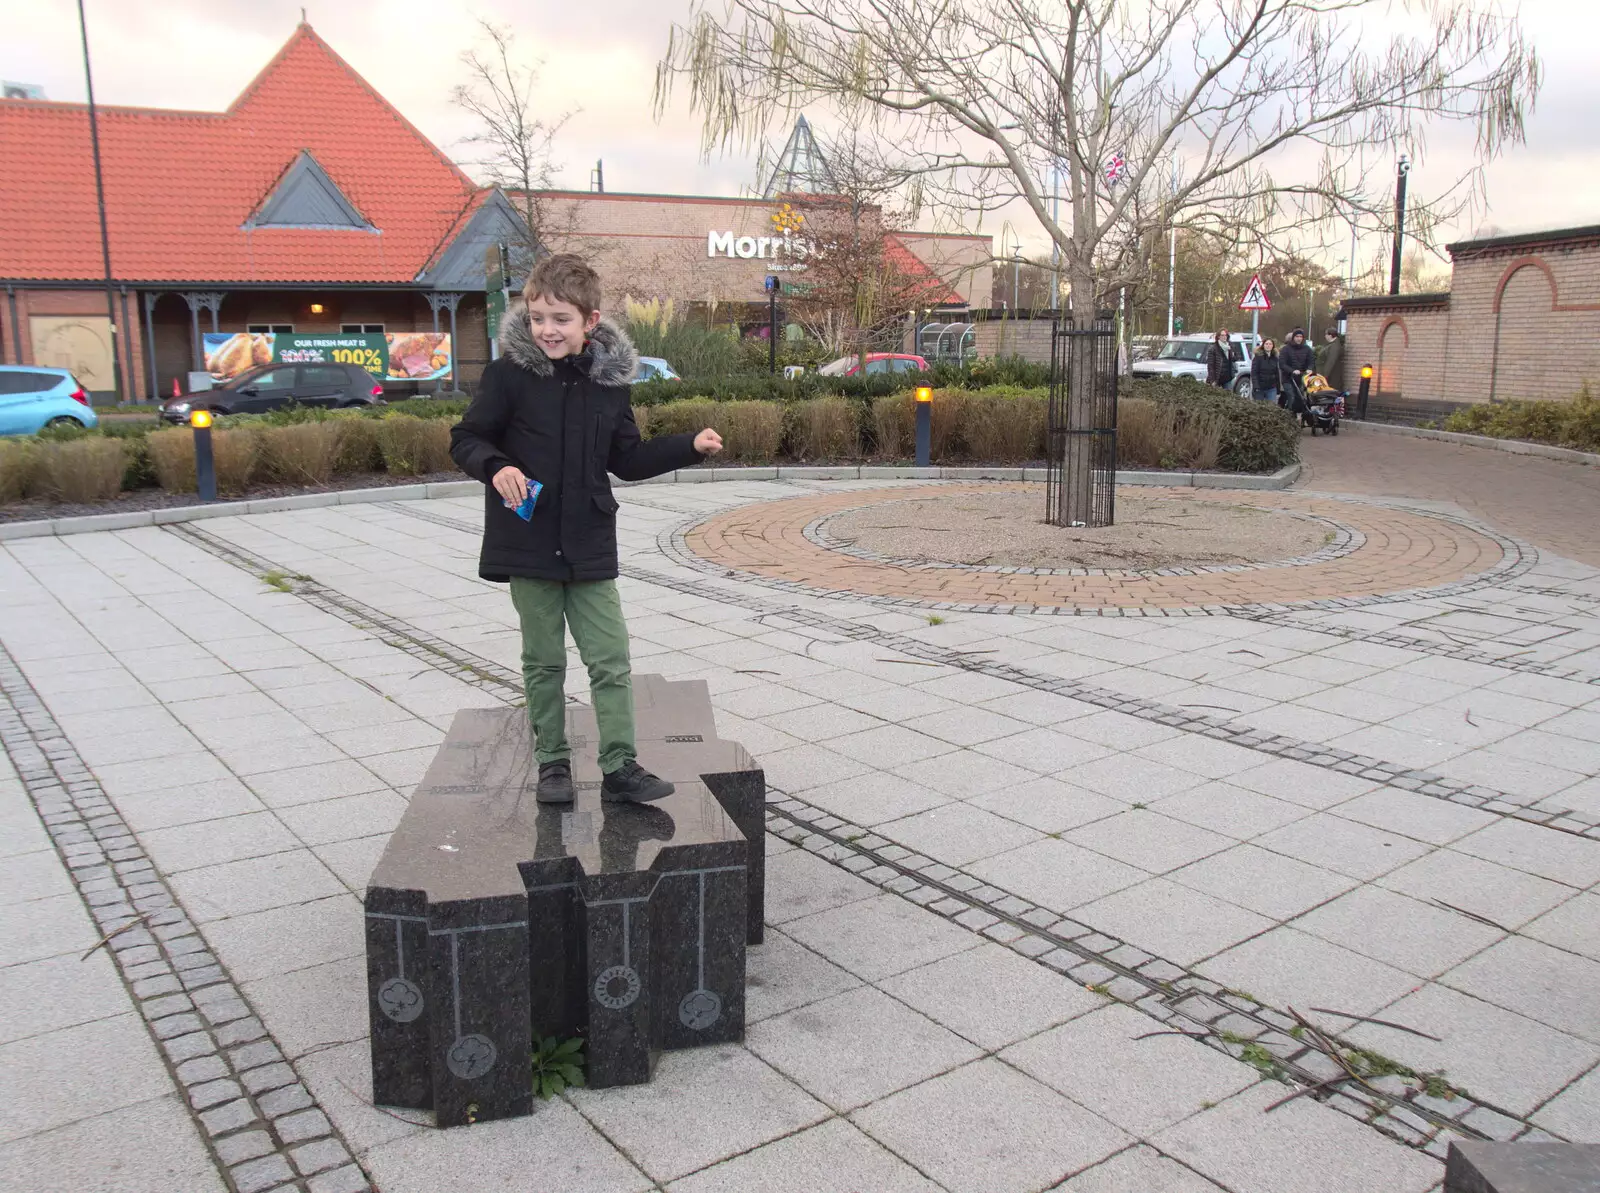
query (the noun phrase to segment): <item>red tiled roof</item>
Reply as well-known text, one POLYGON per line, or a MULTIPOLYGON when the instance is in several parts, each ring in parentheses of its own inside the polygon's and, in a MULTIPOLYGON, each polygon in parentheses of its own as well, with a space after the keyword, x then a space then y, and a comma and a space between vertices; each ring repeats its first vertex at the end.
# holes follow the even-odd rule
POLYGON ((927 306, 966 305, 966 299, 935 273, 931 267, 908 247, 897 235, 890 234, 884 237, 885 255, 892 268, 916 282, 911 288, 922 303, 927 306))
MULTIPOLYGON (((113 271, 118 280, 199 283, 284 282, 408 283, 414 279, 479 197, 479 188, 304 23, 226 111, 218 114, 107 106, 98 109, 113 271), (302 149, 308 151, 377 231, 241 228, 302 149)), ((0 139, 6 168, 0 172, 0 278, 76 280, 104 276, 86 105, 0 99, 0 139)))

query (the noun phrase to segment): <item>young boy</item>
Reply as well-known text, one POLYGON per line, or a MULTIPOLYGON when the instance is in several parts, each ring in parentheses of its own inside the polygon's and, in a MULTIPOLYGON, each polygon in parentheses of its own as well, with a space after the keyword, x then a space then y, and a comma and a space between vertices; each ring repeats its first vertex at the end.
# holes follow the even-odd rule
POLYGON ((565 728, 565 626, 570 629, 586 668, 599 729, 603 799, 648 802, 671 794, 674 786, 643 769, 636 760, 628 639, 617 589, 616 503, 606 474, 639 481, 693 464, 721 450, 722 440, 714 429, 642 441, 630 407, 630 382, 638 368, 638 355, 625 333, 599 313, 601 286, 596 272, 578 256, 564 253, 538 261, 524 286, 523 301, 509 305, 500 327, 502 355, 484 370, 477 395, 452 434, 452 457, 465 472, 488 485, 480 577, 508 584, 520 622, 525 690, 539 768, 537 799, 544 803, 570 803, 575 795, 565 728), (527 521, 515 511, 530 495, 530 481, 542 484, 527 521))

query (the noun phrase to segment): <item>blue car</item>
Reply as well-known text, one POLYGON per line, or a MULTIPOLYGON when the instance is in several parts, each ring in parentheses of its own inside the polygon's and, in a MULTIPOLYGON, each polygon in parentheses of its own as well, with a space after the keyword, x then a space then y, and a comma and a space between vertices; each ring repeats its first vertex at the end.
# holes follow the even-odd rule
POLYGON ((84 428, 94 428, 98 422, 87 393, 69 371, 51 367, 19 365, 0 365, 0 435, 34 435, 47 426, 74 425, 84 428))

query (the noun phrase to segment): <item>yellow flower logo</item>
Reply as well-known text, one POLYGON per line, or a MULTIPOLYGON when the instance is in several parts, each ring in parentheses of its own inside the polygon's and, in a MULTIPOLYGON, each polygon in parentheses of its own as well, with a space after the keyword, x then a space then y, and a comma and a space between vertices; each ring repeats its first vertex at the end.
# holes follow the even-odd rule
POLYGON ((784 202, 770 217, 775 230, 781 233, 794 233, 800 230, 805 221, 804 215, 794 210, 790 204, 784 202))

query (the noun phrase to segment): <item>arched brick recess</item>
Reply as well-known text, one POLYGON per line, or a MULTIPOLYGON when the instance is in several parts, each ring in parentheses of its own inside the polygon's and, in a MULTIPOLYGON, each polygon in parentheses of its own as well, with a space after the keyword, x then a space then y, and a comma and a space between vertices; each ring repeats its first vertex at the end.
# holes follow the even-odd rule
POLYGON ((1378 335, 1378 359, 1375 392, 1387 396, 1396 397, 1402 394, 1406 353, 1410 345, 1409 330, 1402 316, 1391 316, 1382 326, 1378 335))
POLYGON ((1558 287, 1552 270, 1541 258, 1534 256, 1526 256, 1515 259, 1507 265, 1496 287, 1493 310, 1497 317, 1501 312, 1505 292, 1513 277, 1522 270, 1530 268, 1538 270, 1544 275, 1550 289, 1550 308, 1552 312, 1560 309, 1558 287))

